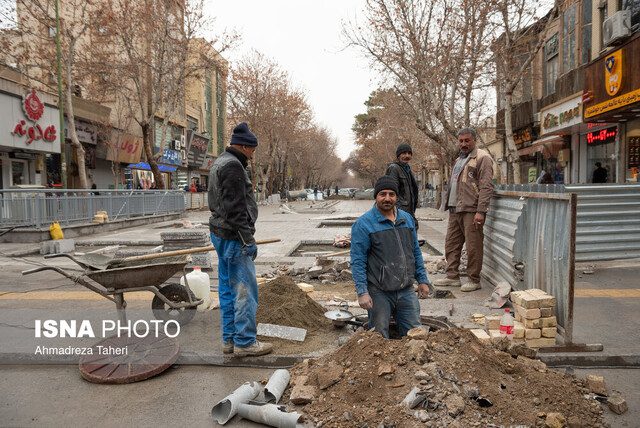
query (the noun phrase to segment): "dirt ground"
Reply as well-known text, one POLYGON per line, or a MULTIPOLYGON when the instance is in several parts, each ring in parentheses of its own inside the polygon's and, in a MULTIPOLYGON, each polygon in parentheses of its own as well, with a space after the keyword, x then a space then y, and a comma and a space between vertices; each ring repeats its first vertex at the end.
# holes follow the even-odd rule
POLYGON ((314 392, 311 404, 293 406, 306 416, 308 422, 315 426, 364 427, 415 427, 427 422, 429 426, 455 427, 480 426, 519 426, 542 427, 552 412, 561 413, 569 427, 604 427, 601 405, 593 399, 584 398, 588 392, 584 381, 566 373, 549 370, 540 362, 498 351, 490 345, 482 344, 468 330, 456 329, 432 332, 423 340, 388 340, 375 333, 362 331, 356 333, 339 349, 318 359, 307 360, 291 369, 291 382, 281 402, 288 402, 294 384, 311 385, 314 392), (414 387, 418 387, 426 398, 417 408, 410 409, 400 403, 414 387))

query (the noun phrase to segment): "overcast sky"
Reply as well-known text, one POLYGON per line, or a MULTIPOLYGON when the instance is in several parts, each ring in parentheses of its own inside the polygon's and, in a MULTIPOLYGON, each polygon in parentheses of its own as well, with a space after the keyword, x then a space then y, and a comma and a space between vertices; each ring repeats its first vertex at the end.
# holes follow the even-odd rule
POLYGON ((241 0, 225 1, 218 0, 207 2, 207 12, 216 18, 215 26, 217 32, 222 28, 234 28, 242 35, 243 41, 239 48, 224 55, 230 62, 255 49, 275 60, 283 69, 289 73, 294 84, 301 86, 308 92, 308 100, 315 114, 316 121, 329 129, 338 140, 337 154, 344 160, 354 148, 351 128, 355 114, 365 112, 364 103, 376 86, 366 60, 354 49, 344 50, 341 34, 342 21, 354 18, 364 6, 364 0, 241 0))

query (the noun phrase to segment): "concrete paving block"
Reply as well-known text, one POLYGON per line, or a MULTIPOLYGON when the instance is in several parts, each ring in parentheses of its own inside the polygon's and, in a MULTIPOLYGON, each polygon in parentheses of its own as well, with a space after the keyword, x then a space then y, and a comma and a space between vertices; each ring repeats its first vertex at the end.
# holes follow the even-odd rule
POLYGON ((541 333, 542 337, 553 338, 555 338, 557 334, 557 327, 544 327, 541 329, 541 333))
POLYGON ((605 381, 603 376, 588 374, 586 377, 588 387, 591 392, 600 395, 605 396, 609 395, 607 393, 605 381))
POLYGON ((628 409, 626 401, 620 394, 616 393, 612 393, 610 397, 608 398, 607 403, 608 406, 611 411, 619 415, 625 413, 628 409))
POLYGON ((526 320, 540 318, 540 309, 538 308, 528 309, 522 306, 518 305, 514 305, 515 310, 520 314, 523 319, 528 319, 526 320))
POLYGON ((553 316, 553 308, 551 307, 547 307, 543 308, 540 308, 541 316, 542 317, 549 317, 553 316))
POLYGON ((514 323, 514 339, 523 339, 525 336, 525 327, 523 323, 516 321, 514 323))
POLYGON ((53 250, 52 252, 57 254, 62 253, 66 253, 75 251, 75 241, 72 239, 62 239, 58 240, 51 241, 53 242, 53 250))
POLYGON ((551 316, 553 317, 540 318, 541 322, 541 327, 556 327, 557 325, 557 320, 555 316, 551 316))
POLYGON ((542 328, 542 321, 541 317, 536 319, 522 319, 522 323, 524 323, 526 329, 527 328, 532 328, 530 329, 539 328, 537 329, 542 328))
POLYGON ((527 329, 529 328, 525 329, 525 339, 537 339, 541 337, 541 329, 527 329))
POLYGON ((40 242, 40 254, 42 255, 51 254, 53 251, 53 242, 55 241, 44 241, 40 242))
POLYGON ((556 342, 555 338, 540 338, 536 339, 525 339, 525 343, 530 347, 532 348, 536 348, 548 346, 555 346, 556 342))
POLYGON ((280 338, 285 339, 302 342, 306 339, 307 329, 272 324, 264 323, 259 323, 257 326, 257 335, 263 336, 280 338))
POLYGON ((487 332, 485 330, 481 329, 471 329, 470 331, 474 334, 479 341, 485 343, 489 343, 491 342, 491 338, 487 332))
POLYGON ((493 314, 485 316, 485 326, 487 330, 499 330, 500 326, 500 321, 501 315, 497 314, 493 314))

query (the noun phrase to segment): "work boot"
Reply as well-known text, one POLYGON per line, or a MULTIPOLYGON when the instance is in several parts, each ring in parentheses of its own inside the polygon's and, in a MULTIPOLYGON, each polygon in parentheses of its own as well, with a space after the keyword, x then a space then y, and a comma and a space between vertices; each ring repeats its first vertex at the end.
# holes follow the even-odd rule
POLYGON ((233 354, 234 352, 234 343, 232 342, 227 343, 223 342, 223 354, 233 354))
POLYGON ((439 279, 434 281, 433 284, 436 286, 452 286, 457 287, 461 286, 461 282, 460 279, 455 279, 445 278, 443 279, 439 279))
POLYGON ((234 349, 234 355, 237 357, 254 356, 258 356, 267 354, 271 352, 273 348, 272 343, 260 342, 257 339, 252 345, 243 348, 235 346, 234 349))
POLYGON ((469 281, 463 285, 462 284, 461 291, 465 292, 469 292, 474 291, 481 288, 481 287, 480 283, 477 283, 469 281))

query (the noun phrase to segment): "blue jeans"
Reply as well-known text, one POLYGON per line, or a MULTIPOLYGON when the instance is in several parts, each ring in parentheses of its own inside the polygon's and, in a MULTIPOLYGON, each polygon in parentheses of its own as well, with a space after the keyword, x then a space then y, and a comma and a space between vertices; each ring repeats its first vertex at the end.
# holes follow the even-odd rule
POLYGON ((414 292, 412 285, 401 290, 395 291, 387 291, 369 292, 373 302, 373 308, 368 310, 369 324, 369 329, 373 328, 385 338, 389 338, 389 324, 391 316, 393 316, 401 336, 405 336, 410 329, 421 326, 420 313, 420 307, 416 292, 414 292))
POLYGON ((258 304, 258 288, 254 264, 251 257, 241 254, 242 243, 238 241, 222 239, 211 234, 211 239, 218 255, 219 295, 222 331, 222 338, 224 343, 234 343, 235 346, 243 348, 251 345, 255 342, 257 330, 255 318, 258 304))

